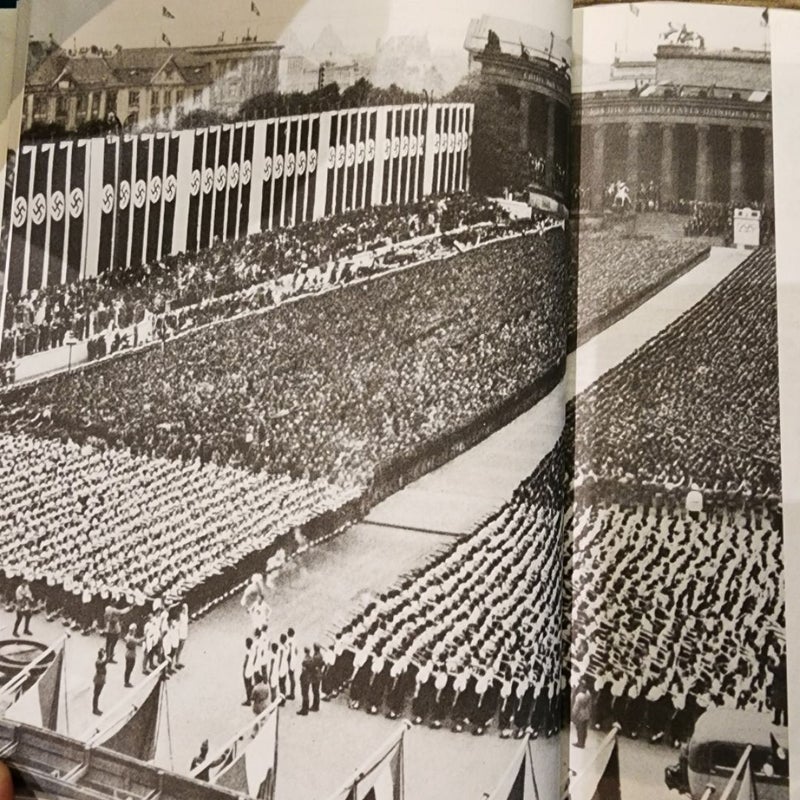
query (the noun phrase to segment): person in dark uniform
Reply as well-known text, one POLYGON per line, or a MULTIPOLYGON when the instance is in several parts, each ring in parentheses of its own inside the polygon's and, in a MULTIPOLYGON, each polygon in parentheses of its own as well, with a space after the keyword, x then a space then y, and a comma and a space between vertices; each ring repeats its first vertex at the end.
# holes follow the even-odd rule
POLYGON ((301 708, 296 714, 304 716, 309 713, 309 690, 311 685, 313 668, 313 662, 310 649, 307 647, 304 648, 304 656, 301 664, 300 683, 300 688, 302 704, 301 708))
POLYGON ((770 689, 770 698, 773 709, 773 724, 777 726, 784 726, 788 725, 788 694, 787 661, 786 654, 784 653, 775 669, 770 689))
POLYGON ((571 718, 576 730, 576 740, 573 746, 584 749, 589 725, 592 716, 592 698, 585 681, 581 681, 575 694, 572 700, 571 718))
POLYGON ((124 607, 110 602, 104 612, 105 622, 106 645, 105 650, 108 663, 116 663, 114 656, 115 647, 122 630, 121 625, 121 617, 131 611, 131 607, 124 607))
POLYGON ((99 707, 99 701, 101 693, 106 681, 107 665, 106 654, 102 647, 98 652, 97 659, 95 663, 95 672, 93 680, 93 714, 100 716, 102 712, 99 707))
POLYGON ((310 710, 314 712, 319 711, 321 683, 325 667, 320 645, 316 643, 313 646, 311 678, 312 704, 310 710))
POLYGON ((125 661, 124 684, 125 688, 131 688, 130 680, 135 664, 137 646, 143 643, 144 637, 137 637, 137 627, 135 623, 132 623, 129 628, 124 640, 125 648, 125 661))

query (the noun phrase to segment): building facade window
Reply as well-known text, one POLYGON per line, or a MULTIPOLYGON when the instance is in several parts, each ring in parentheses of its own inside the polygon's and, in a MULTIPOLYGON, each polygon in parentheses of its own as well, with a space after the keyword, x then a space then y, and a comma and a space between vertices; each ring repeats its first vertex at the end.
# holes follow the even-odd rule
POLYGON ((106 113, 116 113, 117 109, 117 92, 112 90, 108 90, 106 94, 106 113))
POLYGON ((198 105, 202 104, 203 100, 203 89, 195 89, 193 95, 194 104, 198 105))
POLYGON ((139 106, 140 95, 139 91, 135 90, 128 90, 128 106, 134 108, 139 106))
POLYGON ((182 90, 176 90, 175 97, 175 101, 176 105, 179 105, 183 103, 184 99, 184 91, 182 90))
POLYGON ((91 117, 94 119, 98 118, 100 113, 101 96, 99 92, 95 92, 92 96, 91 107, 91 117))
POLYGON ((33 96, 33 115, 35 120, 41 120, 45 118, 47 113, 47 98, 43 95, 37 94, 33 96))

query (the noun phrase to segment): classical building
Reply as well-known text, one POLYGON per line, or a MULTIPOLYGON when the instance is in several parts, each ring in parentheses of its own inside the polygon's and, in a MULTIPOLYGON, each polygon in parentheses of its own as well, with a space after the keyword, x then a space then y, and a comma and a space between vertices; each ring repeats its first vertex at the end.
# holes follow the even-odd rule
POLYGON ((225 114, 235 113, 244 101, 255 95, 277 90, 280 46, 270 42, 250 41, 185 48, 160 47, 148 48, 118 48, 112 53, 95 48, 76 55, 57 48, 42 60, 29 76, 25 87, 24 130, 36 123, 57 123, 72 131, 89 120, 103 120, 112 112, 129 129, 155 119, 169 125, 179 110, 212 109, 225 114))
POLYGON ((595 88, 589 87, 574 98, 573 146, 580 151, 580 185, 590 190, 592 207, 601 208, 604 188, 612 181, 625 180, 635 196, 642 185, 657 184, 662 204, 683 200, 696 200, 740 203, 771 201, 773 193, 771 87, 769 53, 745 50, 715 51, 696 44, 661 44, 651 62, 638 62, 640 72, 620 61, 613 66, 611 76, 626 76, 595 88))
POLYGON ((499 93, 520 108, 519 146, 521 150, 544 160, 546 171, 544 187, 561 194, 568 152, 570 110, 571 106, 569 65, 571 57, 570 45, 545 30, 501 18, 485 15, 470 22, 465 42, 469 57, 470 72, 479 70, 482 81, 497 88, 499 93))

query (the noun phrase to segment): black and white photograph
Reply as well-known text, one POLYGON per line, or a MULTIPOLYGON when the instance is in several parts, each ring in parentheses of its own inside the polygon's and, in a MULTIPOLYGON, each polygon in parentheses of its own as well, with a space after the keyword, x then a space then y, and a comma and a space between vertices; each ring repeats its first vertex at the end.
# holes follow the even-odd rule
POLYGON ((572 8, 568 2, 337 2, 24 0, 29 6, 24 92, 18 104, 19 136, 5 228, 0 353, 0 598, 0 757, 12 767, 21 797, 445 800, 557 797, 561 790, 564 447, 572 8))
POLYGON ((578 11, 573 109, 572 252, 571 329, 578 343, 567 417, 572 446, 565 568, 565 633, 570 649, 564 668, 572 689, 569 772, 606 776, 614 798, 788 798, 787 663, 781 478, 769 10, 674 3, 639 3, 578 11))

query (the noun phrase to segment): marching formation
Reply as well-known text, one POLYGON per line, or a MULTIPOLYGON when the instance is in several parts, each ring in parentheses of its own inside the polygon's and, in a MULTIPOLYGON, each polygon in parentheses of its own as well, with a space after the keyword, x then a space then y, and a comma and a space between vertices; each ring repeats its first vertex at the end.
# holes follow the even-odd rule
POLYGON ((478 736, 495 723, 502 736, 552 734, 559 728, 561 548, 560 530, 563 498, 558 490, 564 470, 564 451, 561 442, 515 492, 513 499, 471 536, 466 537, 407 578, 403 583, 375 598, 336 636, 332 669, 326 680, 329 692, 347 691, 352 709, 363 707, 370 713, 384 712, 391 718, 408 714, 416 725, 425 722, 438 729, 448 722, 456 733, 469 727, 478 736))
POLYGON ((575 432, 574 502, 568 517, 570 543, 566 564, 565 625, 571 626, 571 683, 591 693, 591 722, 600 729, 618 721, 625 734, 678 743, 686 740, 703 709, 720 706, 761 711, 785 709, 784 597, 779 457, 775 253, 765 248, 757 251, 687 313, 578 397, 571 423, 575 432))

